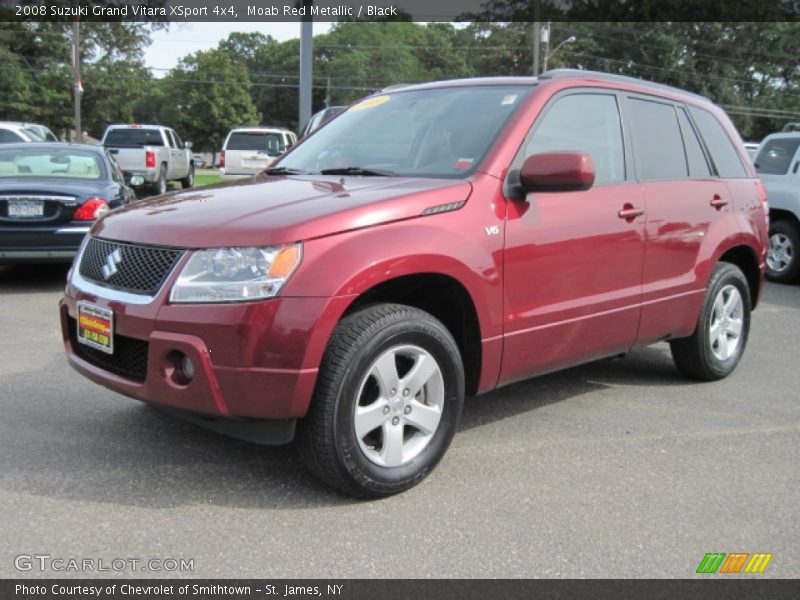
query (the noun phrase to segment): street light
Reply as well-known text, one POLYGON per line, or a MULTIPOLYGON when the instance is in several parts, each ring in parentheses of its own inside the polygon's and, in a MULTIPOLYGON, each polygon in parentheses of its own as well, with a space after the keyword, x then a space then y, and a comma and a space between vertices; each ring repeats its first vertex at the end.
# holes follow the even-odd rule
POLYGON ((574 43, 578 39, 574 36, 570 36, 559 44, 549 53, 545 54, 544 59, 543 71, 546 72, 548 69, 548 63, 551 57, 563 46, 567 44, 574 43))

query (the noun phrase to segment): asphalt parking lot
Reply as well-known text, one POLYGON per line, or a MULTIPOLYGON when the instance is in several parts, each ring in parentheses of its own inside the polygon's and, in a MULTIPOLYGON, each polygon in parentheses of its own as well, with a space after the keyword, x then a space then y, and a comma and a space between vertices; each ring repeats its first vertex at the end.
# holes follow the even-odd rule
POLYGON ((18 571, 15 557, 35 554, 68 559, 193 559, 192 572, 120 571, 119 576, 445 578, 541 577, 691 577, 707 552, 768 552, 774 557, 762 577, 800 578, 800 362, 800 287, 769 284, 754 318, 748 351, 735 374, 715 384, 693 384, 678 377, 665 344, 636 351, 624 359, 607 360, 518 384, 467 402, 459 433, 441 465, 422 485, 396 497, 374 502, 356 502, 333 493, 306 474, 292 448, 264 448, 204 431, 101 388, 73 372, 63 356, 56 309, 67 267, 0 267, 0 403, 0 577, 59 577, 112 576, 118 573, 18 571))

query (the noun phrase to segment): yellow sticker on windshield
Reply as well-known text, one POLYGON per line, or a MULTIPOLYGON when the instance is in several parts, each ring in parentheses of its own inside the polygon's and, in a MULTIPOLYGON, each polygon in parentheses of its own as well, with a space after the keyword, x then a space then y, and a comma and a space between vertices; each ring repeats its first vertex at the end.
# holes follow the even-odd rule
POLYGON ((391 96, 385 95, 366 99, 353 106, 348 110, 352 111, 361 110, 375 107, 389 101, 390 97, 391 96))

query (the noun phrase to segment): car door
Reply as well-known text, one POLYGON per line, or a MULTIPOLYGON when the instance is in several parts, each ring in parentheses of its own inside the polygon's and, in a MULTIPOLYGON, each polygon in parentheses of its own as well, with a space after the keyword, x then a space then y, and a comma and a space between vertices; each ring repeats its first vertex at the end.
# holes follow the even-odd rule
POLYGON ((183 151, 178 148, 173 130, 165 129, 164 132, 167 139, 168 149, 170 156, 167 175, 167 178, 171 180, 177 178, 180 171, 180 155, 183 151))
POLYGON ((643 186, 647 207, 646 233, 647 245, 643 276, 643 301, 642 322, 637 342, 645 344, 669 337, 678 337, 692 334, 706 282, 699 277, 697 268, 704 239, 713 222, 731 211, 730 195, 723 181, 712 173, 711 165, 685 108, 681 105, 662 98, 638 95, 627 95, 625 100, 630 112, 632 139, 637 177, 643 186))
POLYGON ((175 162, 174 166, 175 172, 175 178, 183 178, 189 173, 190 163, 190 149, 186 148, 184 143, 176 132, 172 131, 177 152, 175 155, 175 162))
POLYGON ((504 286, 504 346, 500 384, 628 349, 635 342, 641 309, 641 281, 644 256, 644 202, 642 192, 627 172, 628 157, 618 95, 611 90, 571 90, 554 97, 537 118, 512 168, 512 173, 530 155, 554 151, 583 151, 592 157, 596 171, 595 184, 587 191, 529 193, 525 198, 513 199, 505 231, 504 286))

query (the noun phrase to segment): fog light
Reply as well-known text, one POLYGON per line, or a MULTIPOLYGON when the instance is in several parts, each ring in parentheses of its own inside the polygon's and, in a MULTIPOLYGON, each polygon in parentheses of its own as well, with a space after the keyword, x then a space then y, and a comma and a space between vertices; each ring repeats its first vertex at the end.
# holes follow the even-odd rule
POLYGON ((184 355, 181 359, 180 364, 180 369, 182 373, 184 379, 188 382, 192 380, 195 374, 194 370, 194 366, 191 360, 188 356, 184 355))

